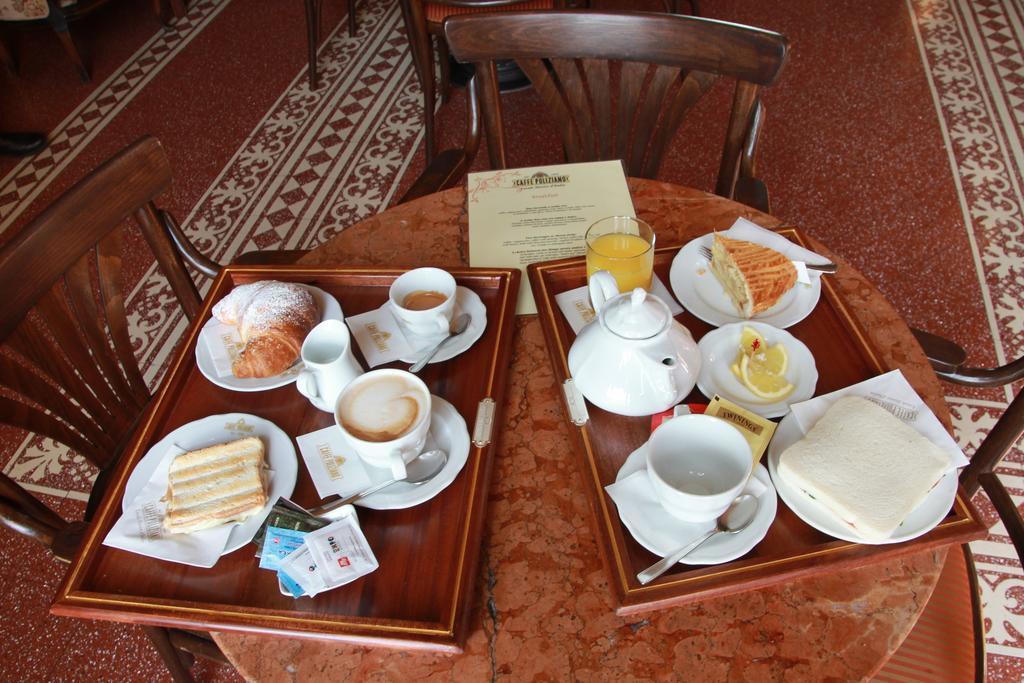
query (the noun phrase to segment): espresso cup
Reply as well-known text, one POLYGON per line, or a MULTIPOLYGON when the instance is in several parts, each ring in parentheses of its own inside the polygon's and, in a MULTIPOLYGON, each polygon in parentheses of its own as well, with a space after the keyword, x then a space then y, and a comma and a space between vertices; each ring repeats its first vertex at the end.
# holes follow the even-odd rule
POLYGON ((752 471, 753 461, 749 444, 736 428, 719 418, 697 414, 671 418, 656 429, 648 443, 646 458, 648 476, 658 500, 669 513, 686 522, 705 522, 721 515, 742 491, 752 471))
POLYGON ((406 464, 422 452, 429 431, 431 410, 431 395, 425 384, 414 374, 398 369, 381 369, 368 372, 351 381, 338 396, 335 407, 335 421, 348 444, 365 463, 373 467, 389 469, 395 479, 404 479, 406 475, 406 464))
POLYGON ((389 304, 393 314, 407 331, 416 336, 433 337, 449 333, 449 327, 453 314, 456 296, 456 282, 452 275, 442 269, 430 267, 424 267, 409 271, 398 277, 392 284, 389 291, 389 304))
POLYGON ((326 412, 331 412, 335 406, 338 395, 347 384, 364 372, 352 353, 350 333, 345 323, 338 320, 327 320, 320 323, 309 332, 302 345, 300 355, 304 365, 296 380, 296 386, 299 392, 312 402, 315 407, 326 412))

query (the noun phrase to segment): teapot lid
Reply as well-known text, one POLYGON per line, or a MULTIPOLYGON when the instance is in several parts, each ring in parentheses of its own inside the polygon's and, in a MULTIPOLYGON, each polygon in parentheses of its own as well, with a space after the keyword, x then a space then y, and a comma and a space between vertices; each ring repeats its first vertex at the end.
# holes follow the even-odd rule
POLYGON ((608 301, 601 312, 601 321, 608 330, 620 337, 633 340, 639 340, 651 338, 662 332, 668 325, 671 320, 671 313, 667 305, 659 298, 638 287, 631 292, 621 294, 608 301))

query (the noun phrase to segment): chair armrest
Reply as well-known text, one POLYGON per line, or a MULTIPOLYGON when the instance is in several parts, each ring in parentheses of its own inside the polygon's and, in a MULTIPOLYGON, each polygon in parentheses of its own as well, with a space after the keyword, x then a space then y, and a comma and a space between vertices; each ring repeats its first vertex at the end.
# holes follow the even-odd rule
POLYGON ((195 247, 184 233, 172 215, 163 210, 159 210, 158 214, 163 227, 186 262, 207 277, 214 278, 219 274, 221 266, 204 255, 195 247))
POLYGON ((236 257, 232 262, 233 265, 248 265, 252 266, 271 265, 290 265, 295 263, 299 259, 309 253, 308 250, 267 250, 263 251, 252 251, 246 252, 236 257))
POLYGON ((400 204, 446 189, 456 186, 468 170, 470 160, 463 149, 448 149, 439 153, 398 202, 400 204))
POLYGON ((921 346, 933 368, 937 372, 956 372, 966 361, 967 353, 961 346, 947 339, 923 330, 911 328, 912 332, 921 346))
POLYGON ((1015 547, 1018 558, 1024 560, 1024 522, 1012 498, 994 473, 985 473, 978 476, 979 482, 989 497, 1006 529, 1007 533, 1015 547))
POLYGON ((735 187, 733 199, 736 201, 756 209, 764 213, 770 213, 770 202, 767 188, 763 182, 759 179, 751 177, 738 177, 735 187))

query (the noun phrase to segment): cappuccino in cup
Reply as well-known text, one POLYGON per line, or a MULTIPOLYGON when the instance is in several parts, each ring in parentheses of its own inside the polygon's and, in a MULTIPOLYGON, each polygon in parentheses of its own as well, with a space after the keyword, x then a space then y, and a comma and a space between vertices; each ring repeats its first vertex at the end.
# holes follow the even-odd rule
POLYGON ((424 401, 421 389, 402 376, 386 375, 365 382, 343 396, 338 406, 338 419, 344 430, 359 439, 371 442, 388 442, 403 436, 419 422, 424 411, 424 401))
POLYGON ((419 455, 425 444, 430 425, 431 399, 428 388, 415 374, 396 369, 380 369, 365 373, 348 384, 336 399, 335 420, 347 443, 364 462, 373 467, 390 469, 395 479, 404 479, 406 475, 405 464, 419 455))

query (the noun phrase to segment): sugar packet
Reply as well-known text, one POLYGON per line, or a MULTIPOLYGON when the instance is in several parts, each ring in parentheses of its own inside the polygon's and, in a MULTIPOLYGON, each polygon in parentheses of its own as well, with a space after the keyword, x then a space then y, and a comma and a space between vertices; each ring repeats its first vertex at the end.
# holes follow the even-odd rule
POLYGON ((321 578, 332 588, 346 584, 374 571, 379 565, 354 515, 344 517, 333 523, 306 536, 305 543, 310 550, 313 560, 322 571, 321 578))
POLYGON ((299 585, 303 594, 311 597, 329 588, 324 580, 317 564, 312 557, 308 546, 304 544, 281 560, 278 574, 287 589, 294 594, 294 592, 288 582, 299 585))

